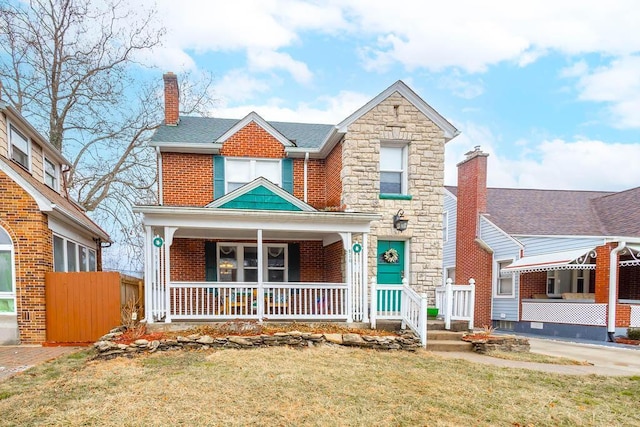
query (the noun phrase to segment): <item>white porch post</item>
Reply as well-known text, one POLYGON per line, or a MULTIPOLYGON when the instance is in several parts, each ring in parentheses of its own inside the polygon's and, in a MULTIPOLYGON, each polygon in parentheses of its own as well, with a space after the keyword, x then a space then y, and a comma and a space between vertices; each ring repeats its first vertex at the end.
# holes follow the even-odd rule
POLYGON ((361 265, 362 271, 361 277, 362 287, 361 295, 362 299, 363 322, 367 323, 369 322, 368 297, 368 285, 369 281, 368 276, 368 265, 369 261, 368 254, 368 233, 362 233, 362 261, 361 265))
POLYGON ((171 266, 170 257, 170 247, 172 243, 173 236, 177 228, 173 227, 164 227, 164 233, 165 241, 164 240, 165 275, 165 323, 171 323, 171 315, 170 304, 171 300, 170 289, 170 264, 171 266))
POLYGON ((353 306, 352 295, 353 291, 352 272, 352 233, 350 232, 348 233, 341 233, 345 250, 346 267, 347 301, 347 323, 353 323, 353 306))
POLYGON ((264 300, 263 275, 263 230, 258 228, 257 233, 257 257, 258 261, 257 278, 258 282, 257 301, 257 313, 260 323, 264 316, 264 300))
POLYGON ((152 230, 150 226, 145 226, 144 251, 144 267, 145 300, 144 302, 146 323, 154 323, 153 315, 155 307, 152 306, 153 296, 154 290, 152 285, 154 280, 155 274, 154 268, 155 262, 153 257, 152 234, 152 230))

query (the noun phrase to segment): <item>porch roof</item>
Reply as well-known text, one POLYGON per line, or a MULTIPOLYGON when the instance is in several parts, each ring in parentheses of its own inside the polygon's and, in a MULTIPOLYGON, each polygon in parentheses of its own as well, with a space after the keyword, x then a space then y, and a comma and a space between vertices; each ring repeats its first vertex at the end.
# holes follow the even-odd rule
POLYGON ((596 265, 587 263, 591 252, 595 248, 582 248, 539 255, 522 257, 501 270, 501 274, 520 273, 547 271, 556 270, 579 269, 594 269, 596 265))
POLYGON ((345 212, 328 212, 253 210, 200 207, 147 206, 138 206, 133 208, 134 212, 143 214, 143 225, 157 227, 173 227, 181 229, 189 229, 203 231, 215 231, 219 235, 243 237, 247 231, 256 230, 263 230, 270 231, 271 236, 276 237, 280 233, 307 233, 321 235, 332 233, 369 233, 371 221, 377 221, 382 219, 381 214, 345 212))

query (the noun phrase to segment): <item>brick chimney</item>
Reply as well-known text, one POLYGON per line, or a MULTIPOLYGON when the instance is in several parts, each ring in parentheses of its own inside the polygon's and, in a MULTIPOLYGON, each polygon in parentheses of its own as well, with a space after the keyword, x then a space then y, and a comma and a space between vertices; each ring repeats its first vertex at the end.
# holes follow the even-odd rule
POLYGON ((163 75, 164 85, 165 109, 165 124, 171 126, 176 126, 179 121, 179 88, 176 74, 172 72, 168 72, 163 75))
POLYGON ((470 278, 474 278, 476 282, 475 316, 474 323, 476 327, 491 326, 491 310, 493 257, 477 239, 478 235, 479 215, 486 212, 487 204, 487 160, 488 154, 481 151, 480 146, 476 146, 473 150, 465 154, 465 159, 458 164, 457 215, 456 242, 456 282, 460 284, 466 284, 470 278))

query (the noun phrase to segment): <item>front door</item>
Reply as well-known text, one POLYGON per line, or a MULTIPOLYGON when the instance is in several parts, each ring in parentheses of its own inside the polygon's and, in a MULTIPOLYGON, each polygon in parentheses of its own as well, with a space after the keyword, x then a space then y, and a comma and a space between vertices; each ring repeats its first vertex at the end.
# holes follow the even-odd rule
POLYGON ((383 285, 398 285, 398 290, 379 290, 377 295, 378 303, 378 311, 393 312, 399 311, 400 307, 400 303, 402 279, 405 277, 405 264, 404 260, 405 248, 405 241, 395 241, 379 240, 377 250, 377 283, 383 285))

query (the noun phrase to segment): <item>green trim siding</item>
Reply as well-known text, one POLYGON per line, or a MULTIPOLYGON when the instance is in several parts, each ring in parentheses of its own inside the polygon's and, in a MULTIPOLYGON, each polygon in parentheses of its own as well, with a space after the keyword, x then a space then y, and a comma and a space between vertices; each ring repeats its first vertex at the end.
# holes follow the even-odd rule
POLYGON ((223 156, 213 156, 214 164, 214 172, 213 170, 214 178, 214 200, 224 196, 225 192, 225 161, 223 156))
POLYGON ((302 209, 272 192, 263 186, 260 186, 244 194, 240 195, 234 199, 220 206, 223 209, 235 209, 258 210, 298 211, 302 211, 302 209))
POLYGON ((412 200, 412 195, 398 194, 381 193, 379 196, 379 199, 402 200, 412 200))
POLYGON ((284 158, 281 163, 282 165, 282 188, 291 194, 293 194, 293 163, 292 159, 284 158))

